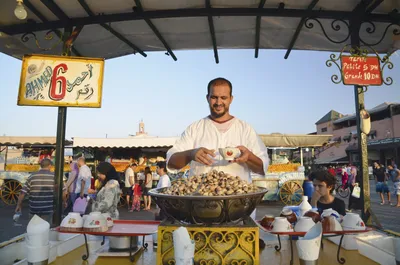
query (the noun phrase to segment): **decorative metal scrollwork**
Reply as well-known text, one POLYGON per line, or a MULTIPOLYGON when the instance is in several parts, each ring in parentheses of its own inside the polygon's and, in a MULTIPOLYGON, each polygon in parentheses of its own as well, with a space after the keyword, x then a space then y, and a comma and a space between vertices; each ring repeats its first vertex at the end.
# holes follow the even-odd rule
MULTIPOLYGON (((366 45, 358 47, 353 47, 350 45, 345 45, 341 51, 339 55, 333 54, 330 55, 330 59, 326 61, 326 66, 331 68, 334 64, 338 68, 340 75, 335 74, 331 76, 331 81, 336 84, 340 84, 343 81, 342 70, 340 63, 341 58, 343 53, 348 53, 352 56, 357 57, 366 57, 370 54, 375 54, 379 60, 381 64, 381 69, 380 69, 382 76, 382 80, 384 84, 389 86, 393 84, 393 79, 390 77, 384 77, 384 71, 386 68, 390 70, 393 69, 394 65, 390 60, 391 54, 387 54, 382 57, 376 50, 371 47, 366 45)), ((359 93, 367 91, 367 87, 363 87, 365 88, 359 93)), ((370 28, 369 31, 374 32, 375 28, 370 28)))
POLYGON ((334 31, 339 32, 342 28, 343 27, 339 24, 343 24, 346 29, 347 27, 347 31, 348 31, 347 35, 344 39, 340 40, 335 40, 328 36, 328 35, 325 29, 320 20, 314 17, 310 17, 305 20, 304 24, 306 28, 310 29, 314 28, 314 23, 312 22, 315 22, 319 24, 324 35, 328 40, 334 43, 339 44, 346 42, 349 39, 351 31, 350 32, 349 24, 347 21, 340 19, 336 19, 331 22, 331 27, 334 31))
MULTIPOLYGON (((56 42, 51 46, 47 48, 45 48, 41 46, 37 37, 35 33, 31 32, 30 32, 23 34, 21 37, 21 41, 25 43, 29 41, 32 38, 34 38, 36 46, 41 50, 44 51, 49 51, 53 49, 62 43, 62 35, 60 36, 59 41, 56 42)), ((57 33, 53 30, 51 30, 45 33, 44 39, 47 41, 52 41, 54 38, 54 34, 56 34, 57 33)))
MULTIPOLYGON (((384 39, 390 27, 399 27, 400 29, 400 24, 396 23, 390 23, 385 29, 381 37, 377 42, 373 43, 369 43, 365 41, 360 37, 360 41, 364 44, 368 46, 375 46, 380 44, 384 39)), ((376 29, 376 27, 374 23, 370 21, 363 21, 361 25, 366 24, 371 25, 364 30, 369 34, 371 34, 375 33, 376 29)), ((400 30, 397 28, 396 28, 392 30, 393 35, 400 35, 400 30)))

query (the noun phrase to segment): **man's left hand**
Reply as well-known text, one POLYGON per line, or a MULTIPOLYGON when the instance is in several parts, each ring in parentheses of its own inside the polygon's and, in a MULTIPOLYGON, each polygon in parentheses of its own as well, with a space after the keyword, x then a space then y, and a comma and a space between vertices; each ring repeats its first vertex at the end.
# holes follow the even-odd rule
POLYGON ((240 157, 236 158, 233 162, 240 163, 246 163, 248 161, 251 154, 251 151, 247 148, 244 146, 238 146, 236 147, 240 150, 241 154, 240 157))

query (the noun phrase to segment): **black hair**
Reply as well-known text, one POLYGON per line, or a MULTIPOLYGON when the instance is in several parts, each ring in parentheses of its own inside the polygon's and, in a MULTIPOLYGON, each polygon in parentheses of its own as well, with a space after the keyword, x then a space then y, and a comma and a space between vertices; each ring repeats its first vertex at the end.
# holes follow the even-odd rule
POLYGON ((211 88, 217 83, 227 83, 229 85, 230 89, 230 94, 232 97, 232 83, 228 80, 224 78, 220 77, 219 77, 217 78, 216 78, 212 80, 208 83, 207 90, 207 95, 211 94, 210 93, 211 88))
POLYGON ((332 175, 326 170, 318 170, 311 172, 309 177, 312 181, 315 179, 321 182, 325 182, 327 186, 328 187, 332 187, 331 192, 330 190, 331 194, 334 190, 336 182, 336 177, 332 175))
POLYGON ((157 166, 161 169, 163 169, 166 174, 167 171, 166 166, 166 162, 162 161, 158 161, 160 162, 157 162, 157 166))
POLYGON ((106 182, 108 182, 110 180, 117 180, 119 184, 120 183, 120 179, 119 175, 114 166, 107 162, 101 162, 96 168, 98 172, 105 175, 106 177, 105 183, 106 182))

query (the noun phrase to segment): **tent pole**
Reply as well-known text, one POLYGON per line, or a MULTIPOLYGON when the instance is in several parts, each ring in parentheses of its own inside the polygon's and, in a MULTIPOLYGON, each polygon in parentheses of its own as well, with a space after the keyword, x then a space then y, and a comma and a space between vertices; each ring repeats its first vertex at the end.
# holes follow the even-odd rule
POLYGON ((303 166, 303 148, 300 147, 300 154, 301 162, 301 166, 303 166))
MULTIPOLYGON (((361 183, 359 183, 361 190, 362 190, 360 198, 361 202, 361 210, 362 218, 366 224, 368 223, 370 215, 371 214, 367 213, 371 211, 370 196, 369 178, 368 165, 368 160, 367 139, 366 134, 361 131, 361 125, 360 110, 364 108, 364 94, 363 87, 356 85, 354 87, 356 118, 358 141, 358 151, 360 164, 360 170, 356 173, 361 175, 361 183)), ((361 20, 356 16, 354 16, 354 19, 350 20, 351 40, 351 44, 353 48, 360 46, 360 38, 359 33, 361 25, 361 20)))
MULTIPOLYGON (((58 226, 61 224, 63 208, 63 187, 64 155, 65 145, 66 125, 67 111, 67 107, 58 107, 57 131, 56 144, 55 167, 55 188, 56 186, 55 195, 55 201, 54 199, 55 207, 55 212, 53 220, 53 225, 58 226)), ((65 28, 64 32, 63 45, 63 56, 70 56, 71 52, 70 45, 66 42, 70 36, 72 32, 72 27, 68 28, 65 28)))

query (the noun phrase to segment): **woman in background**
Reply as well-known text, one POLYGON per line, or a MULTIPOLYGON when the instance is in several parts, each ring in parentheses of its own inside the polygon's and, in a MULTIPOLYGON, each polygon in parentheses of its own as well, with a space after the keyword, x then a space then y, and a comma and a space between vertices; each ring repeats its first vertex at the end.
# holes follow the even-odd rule
POLYGON ((142 195, 142 186, 138 177, 137 178, 136 176, 134 185, 132 187, 134 196, 132 204, 132 207, 130 211, 128 212, 133 212, 134 210, 139 211, 140 211, 140 199, 142 195))
POLYGON ((98 165, 97 170, 98 178, 101 182, 102 186, 100 190, 97 194, 95 201, 93 202, 92 209, 93 212, 109 213, 112 219, 119 219, 119 212, 117 208, 118 203, 120 199, 121 190, 119 180, 119 175, 111 164, 107 162, 102 162, 98 165))
POLYGON ((144 189, 143 193, 145 208, 145 210, 150 210, 151 206, 151 196, 149 196, 148 192, 152 187, 152 181, 153 181, 152 177, 152 173, 150 169, 150 167, 146 167, 144 172, 145 178, 144 189))

